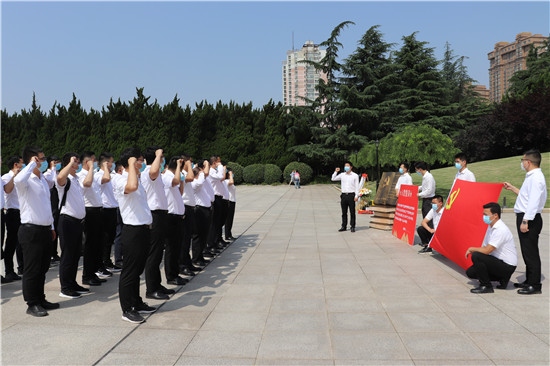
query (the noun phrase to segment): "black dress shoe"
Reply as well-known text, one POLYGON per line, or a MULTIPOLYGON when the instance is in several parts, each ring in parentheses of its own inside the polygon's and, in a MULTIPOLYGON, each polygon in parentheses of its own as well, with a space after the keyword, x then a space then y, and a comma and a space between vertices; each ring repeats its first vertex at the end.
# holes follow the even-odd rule
POLYGON ((185 269, 180 270, 180 274, 188 276, 195 276, 195 274, 192 270, 188 268, 183 268, 185 269))
POLYGON ((221 240, 220 241, 220 242, 224 247, 230 244, 229 242, 223 240, 223 239, 221 240))
POLYGON ((175 290, 171 289, 167 289, 167 288, 161 285, 157 292, 159 292, 163 293, 167 295, 175 294, 175 290))
POLYGON ((342 227, 337 231, 340 232, 346 231, 346 227, 342 227))
POLYGON ((541 285, 537 286, 528 285, 527 287, 522 288, 517 291, 517 293, 523 295, 540 294, 542 293, 541 289, 541 285))
POLYGON ((146 293, 146 298, 153 299, 161 300, 165 300, 169 299, 169 296, 159 291, 155 291, 157 292, 150 293, 146 293))
POLYGON ((517 288, 524 288, 530 286, 526 283, 524 282, 520 283, 514 283, 514 287, 517 288))
POLYGON ((200 260, 192 262, 194 266, 199 266, 203 267, 207 265, 207 263, 205 261, 200 260))
POLYGON ((487 286, 481 285, 478 287, 470 290, 471 293, 478 293, 476 294, 485 293, 494 293, 494 291, 492 286, 487 286))
POLYGON ((355 232, 355 227, 351 227, 350 231, 353 232, 355 232))
POLYGON ((419 253, 429 253, 433 251, 432 248, 426 245, 427 246, 423 246, 425 247, 418 252, 419 253))
POLYGON ((196 267, 193 265, 186 267, 192 271, 197 272, 203 271, 202 270, 202 269, 198 267, 196 267))
POLYGON ((52 303, 46 300, 43 300, 41 304, 41 305, 44 309, 49 310, 57 309, 61 306, 60 305, 59 303, 52 303))
POLYGON ((91 286, 99 286, 101 285, 101 281, 98 281, 100 280, 93 278, 89 278, 91 279, 83 279, 82 282, 83 284, 91 286))
POLYGON ((223 251, 225 249, 226 245, 225 245, 220 242, 216 247, 217 249, 223 251))
POLYGON ((189 280, 181 278, 182 277, 176 277, 175 279, 169 280, 167 282, 168 284, 173 285, 180 286, 184 285, 189 282, 189 280))
POLYGON ((31 305, 33 306, 29 306, 26 312, 28 314, 37 317, 43 317, 48 315, 47 311, 40 305, 31 305))
POLYGON ((21 280, 21 277, 14 272, 12 272, 7 274, 6 273, 5 279, 11 281, 9 282, 14 281, 21 280))
POLYGON ((7 279, 3 276, 1 276, 1 281, 0 283, 4 284, 7 283, 14 282, 12 281, 7 279))
POLYGON ((499 281, 499 285, 496 286, 497 289, 506 289, 508 286, 509 281, 508 279, 504 280, 504 279, 499 281))

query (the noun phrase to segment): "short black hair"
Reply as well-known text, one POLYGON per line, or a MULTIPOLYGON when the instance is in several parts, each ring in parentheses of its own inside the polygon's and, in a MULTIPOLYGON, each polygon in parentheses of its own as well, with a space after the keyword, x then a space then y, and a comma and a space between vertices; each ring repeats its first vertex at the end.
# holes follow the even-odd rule
POLYGON ((217 155, 212 155, 209 160, 210 164, 212 165, 217 161, 218 157, 217 155))
POLYGON ((353 163, 352 165, 351 161, 345 161, 344 165, 347 164, 348 164, 352 167, 353 167, 353 163))
POLYGON ((173 170, 175 170, 177 167, 177 162, 180 158, 181 160, 181 156, 172 156, 168 164, 168 169, 173 170))
POLYGON ((405 169, 407 169, 408 172, 409 168, 409 164, 405 162, 401 162, 399 165, 399 166, 403 165, 405 169))
POLYGON ((72 157, 79 157, 77 153, 75 152, 71 152, 64 154, 62 158, 62 169, 64 168, 69 164, 72 157))
POLYGON ((198 177, 199 173, 200 175, 200 170, 198 166, 194 168, 193 168, 192 172, 193 170, 194 177, 198 177))
POLYGON ((103 152, 99 155, 98 164, 98 165, 102 166, 101 165, 105 160, 109 160, 109 159, 113 158, 113 155, 107 152, 103 152))
POLYGON ((432 199, 432 200, 435 199, 439 202, 443 202, 443 197, 440 195, 435 195, 432 199))
POLYGON ((191 159, 191 155, 187 153, 183 153, 182 152, 181 157, 184 161, 185 162, 191 159))
POLYGON ((467 155, 465 153, 461 152, 457 153, 454 157, 454 159, 458 159, 462 161, 466 161, 467 162, 468 160, 467 155))
POLYGON ((540 167, 541 159, 541 155, 539 151, 539 150, 532 149, 527 151, 524 154, 528 160, 532 162, 535 166, 540 167))
MULTIPOLYGON (((16 155, 11 157, 10 157, 7 162, 7 164, 10 170, 14 168, 13 167, 14 165, 19 163, 22 158, 18 155, 16 155)), ((3 194, 1 191, 0 194, 3 194)))
POLYGON ((91 160, 92 156, 96 156, 95 155, 92 151, 85 151, 81 153, 80 158, 81 163, 84 163, 84 160, 90 158, 91 160))
POLYGON ((28 165, 30 161, 33 156, 37 156, 40 154, 38 153, 43 153, 42 149, 38 147, 34 146, 27 146, 25 147, 24 147, 21 154, 24 162, 24 164, 28 165))
POLYGON ((47 159, 48 167, 52 161, 60 161, 61 159, 56 155, 52 155, 48 157, 47 158, 47 159))
POLYGON ((147 165, 151 165, 155 159, 156 157, 156 151, 163 148, 159 146, 154 145, 145 149, 144 153, 143 151, 143 156, 146 161, 147 165))
POLYGON ((428 166, 426 162, 422 161, 420 161, 415 163, 415 169, 420 169, 428 171, 426 170, 428 170, 428 166))
POLYGON ((127 167, 128 169, 128 159, 132 157, 134 157, 138 160, 142 155, 139 149, 135 148, 127 148, 122 152, 119 160, 121 165, 126 169, 127 167))
POLYGON ((501 215, 501 208, 499 204, 494 202, 491 202, 484 205, 483 206, 484 209, 490 209, 491 213, 493 214, 497 214, 500 219, 501 215))

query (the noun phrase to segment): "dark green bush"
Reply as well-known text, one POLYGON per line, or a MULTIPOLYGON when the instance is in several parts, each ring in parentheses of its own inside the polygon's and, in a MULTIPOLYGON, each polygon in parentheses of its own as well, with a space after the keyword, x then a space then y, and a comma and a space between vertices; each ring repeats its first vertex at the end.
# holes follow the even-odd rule
POLYGON ((300 162, 295 162, 290 163, 285 167, 283 176, 285 181, 288 182, 290 181, 290 174, 293 170, 297 170, 300 175, 300 184, 303 185, 311 182, 313 175, 313 170, 308 164, 300 162))
POLYGON ((277 183, 281 182, 282 172, 280 168, 276 165, 272 164, 267 164, 265 165, 264 176, 264 181, 266 184, 270 184, 277 183))
POLYGON ((227 162, 227 167, 233 169, 234 183, 235 185, 243 183, 244 179, 243 178, 243 172, 244 168, 239 164, 234 162, 227 162))
POLYGON ((253 165, 246 166, 243 171, 243 174, 244 182, 250 184, 260 184, 264 182, 264 175, 265 165, 261 164, 251 164, 253 165))

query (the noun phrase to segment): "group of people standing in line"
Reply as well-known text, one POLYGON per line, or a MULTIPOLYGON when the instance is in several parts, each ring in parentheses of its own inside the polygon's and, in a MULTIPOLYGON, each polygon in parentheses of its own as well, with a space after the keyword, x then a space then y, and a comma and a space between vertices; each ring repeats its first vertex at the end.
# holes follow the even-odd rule
MULTIPOLYGON (((541 169, 541 153, 537 150, 530 150, 525 152, 521 160, 521 169, 527 173, 525 179, 520 189, 505 181, 504 188, 518 195, 514 208, 518 236, 522 254, 526 267, 526 278, 524 282, 513 284, 521 295, 540 294, 542 290, 541 277, 541 263, 538 243, 539 235, 542 229, 542 212, 547 199, 546 181, 541 169)), ((483 206, 483 222, 489 226, 481 247, 469 247, 464 256, 470 255, 473 265, 465 271, 468 277, 479 280, 479 286, 471 290, 472 293, 494 293, 491 281, 498 282, 497 288, 505 290, 518 264, 516 247, 512 233, 501 219, 502 209, 498 203, 489 202, 483 206)), ((417 196, 422 199, 421 211, 423 219, 417 231, 423 247, 418 253, 432 253, 429 243, 437 228, 444 211, 445 202, 441 195, 436 195, 436 181, 429 171, 427 163, 421 161, 414 164, 415 172, 422 176, 422 183, 417 196)), ((351 230, 355 232, 356 219, 355 214, 355 203, 359 198, 359 176, 352 171, 352 162, 346 162, 344 168, 345 172, 340 173, 340 168, 336 168, 331 181, 341 181, 341 195, 342 227, 337 231, 345 231, 347 227, 347 213, 349 209, 351 230)), ((468 159, 465 153, 457 153, 454 160, 457 171, 453 184, 458 179, 472 182, 476 182, 475 174, 467 168, 468 159)), ((409 164, 404 162, 399 165, 400 176, 395 187, 395 192, 398 197, 401 185, 413 185, 412 178, 409 173, 409 164)))
POLYGON ((157 311, 142 300, 139 289, 140 275, 145 272, 146 298, 165 300, 176 291, 162 286, 161 265, 164 256, 164 269, 167 285, 184 286, 189 280, 179 275, 191 277, 201 270, 233 240, 232 227, 236 204, 236 193, 232 170, 222 163, 218 155, 194 163, 188 154, 173 156, 167 163, 161 146, 151 146, 144 151, 134 148, 125 149, 116 163, 112 154, 102 152, 97 160, 93 152, 67 153, 60 159, 55 156, 47 158, 41 149, 36 147, 25 147, 21 156, 11 157, 8 161, 10 171, 2 177, 2 254, 6 275, 1 277, 4 283, 22 279, 23 297, 28 306, 27 313, 39 317, 48 315, 47 310, 58 309, 60 304, 46 301, 44 290, 45 277, 51 263, 56 261, 58 236, 61 250, 59 265, 60 297, 76 299, 91 291, 78 283, 76 279, 80 256, 83 257, 82 285, 99 286, 116 272, 120 272, 119 285, 119 298, 122 310, 122 319, 134 323, 144 322, 143 314, 157 311), (15 273, 13 259, 16 251, 20 274, 15 273), (4 242, 4 223, 8 228, 4 242), (114 243, 114 262, 110 259, 114 243))

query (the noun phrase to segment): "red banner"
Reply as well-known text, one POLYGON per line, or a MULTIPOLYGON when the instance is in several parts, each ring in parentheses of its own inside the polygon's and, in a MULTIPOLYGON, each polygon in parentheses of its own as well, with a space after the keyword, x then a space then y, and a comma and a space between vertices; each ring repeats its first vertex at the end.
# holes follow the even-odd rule
POLYGON ((412 245, 413 245, 415 233, 418 208, 418 186, 412 185, 401 185, 396 208, 392 234, 396 237, 412 245))
POLYGON ((466 250, 472 246, 481 246, 487 230, 489 226, 483 222, 483 205, 490 202, 497 202, 503 186, 501 183, 479 183, 460 180, 456 180, 447 200, 445 205, 445 209, 435 233, 430 243, 430 247, 460 266, 465 269, 472 265, 471 256, 466 259, 465 254, 466 250))

